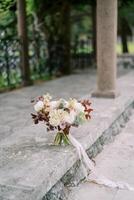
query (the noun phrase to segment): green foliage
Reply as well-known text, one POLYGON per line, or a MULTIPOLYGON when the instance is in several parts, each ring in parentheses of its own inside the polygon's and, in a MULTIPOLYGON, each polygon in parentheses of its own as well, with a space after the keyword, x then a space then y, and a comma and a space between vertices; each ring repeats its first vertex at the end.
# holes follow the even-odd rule
POLYGON ((8 81, 7 80, 8 76, 7 78, 7 73, 6 72, 2 72, 0 75, 0 89, 3 88, 15 88, 19 86, 21 82, 21 75, 19 71, 14 69, 13 69, 11 70, 10 71, 10 76, 9 77, 10 81, 10 85, 8 85, 8 81))
POLYGON ((89 5, 85 5, 85 6, 80 5, 78 6, 74 6, 72 9, 71 15, 72 29, 72 38, 74 41, 74 37, 81 34, 85 34, 90 35, 92 27, 91 14, 91 7, 89 5))
POLYGON ((27 14, 29 15, 33 15, 34 12, 36 12, 36 7, 35 0, 26 0, 26 6, 27 4, 26 10, 27 8, 27 14))
MULTIPOLYGON (((5 1, 0 1, 0 20, 1 18, 0 23, 0 29, 4 29, 3 28, 5 29, 7 26, 7 28, 11 28, 11 27, 15 22, 16 18, 15 14, 16 6, 15 0, 3 0, 5 1)), ((14 28, 13 26, 12 28, 14 28)))
MULTIPOLYGON (((43 37, 47 40, 48 48, 54 49, 56 41, 60 41, 63 46, 64 44, 65 26, 66 20, 63 20, 63 5, 65 2, 70 3, 71 7, 71 15, 70 19, 71 27, 71 34, 72 44, 75 43, 75 39, 79 39, 80 36, 87 36, 91 39, 93 34, 92 33, 92 25, 91 10, 91 6, 96 5, 96 0, 26 0, 26 7, 28 19, 28 30, 30 41, 34 39, 37 42, 37 38, 43 35, 43 37), (32 30, 35 28, 35 31, 32 30)), ((16 5, 16 0, 0 0, 0 33, 5 31, 8 38, 12 37, 17 36, 17 32, 16 5)), ((119 18, 125 18, 125 19, 130 27, 134 26, 134 0, 118 0, 119 4, 119 18)), ((39 56, 39 62, 35 62, 39 69, 35 70, 31 63, 31 76, 32 80, 42 79, 45 80, 50 78, 46 72, 40 71, 40 67, 37 65, 45 66, 46 62, 46 58, 43 57, 43 61, 39 56)), ((10 77, 11 81, 11 85, 18 85, 21 80, 19 71, 16 73, 12 70, 10 77)), ((7 83, 6 80, 7 78, 4 72, 0 77, 0 87, 7 87, 7 83)), ((89 53, 92 49, 78 47, 79 50, 75 53, 89 53)), ((36 42, 36 46, 37 50, 40 44, 36 42)))
POLYGON ((1 0, 0 1, 0 12, 4 12, 10 10, 12 10, 15 4, 15 0, 3 0, 5 1, 1 0))
POLYGON ((121 17, 122 19, 122 17, 126 19, 129 25, 132 26, 134 25, 134 1, 132 2, 127 3, 127 5, 120 7, 119 12, 119 17, 121 17))
POLYGON ((120 8, 122 8, 129 5, 134 3, 134 0, 118 0, 119 9, 120 8))
POLYGON ((0 22, 0 26, 1 28, 5 28, 10 26, 14 23, 15 19, 15 14, 13 12, 9 11, 4 11, 6 12, 0 13, 0 20, 1 18, 0 22))
MULTIPOLYGON (((134 43, 132 42, 128 42, 128 46, 129 52, 130 54, 134 54, 134 43)), ((121 44, 117 44, 116 49, 117 49, 117 53, 121 54, 122 52, 122 48, 121 44)))

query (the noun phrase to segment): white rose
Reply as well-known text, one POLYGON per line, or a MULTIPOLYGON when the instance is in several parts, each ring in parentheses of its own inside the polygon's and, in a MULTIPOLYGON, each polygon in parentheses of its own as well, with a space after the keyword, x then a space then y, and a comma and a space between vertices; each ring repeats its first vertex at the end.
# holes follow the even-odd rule
POLYGON ((69 114, 65 116, 64 121, 70 124, 73 124, 75 120, 76 116, 76 112, 73 111, 73 110, 69 113, 67 113, 69 114))
POLYGON ((44 106, 43 102, 42 101, 38 101, 34 106, 35 111, 38 112, 42 110, 44 106))
POLYGON ((79 112, 84 112, 85 108, 84 107, 81 103, 76 103, 75 106, 76 111, 79 112))
POLYGON ((68 102, 69 105, 68 108, 71 109, 75 110, 77 113, 82 112, 84 112, 85 109, 84 106, 75 99, 70 99, 68 102))

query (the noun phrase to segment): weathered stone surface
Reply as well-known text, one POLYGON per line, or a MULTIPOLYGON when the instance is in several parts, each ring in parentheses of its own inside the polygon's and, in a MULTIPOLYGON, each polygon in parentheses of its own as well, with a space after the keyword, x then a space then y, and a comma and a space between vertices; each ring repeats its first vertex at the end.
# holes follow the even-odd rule
POLYGON ((94 200, 113 200, 113 194, 116 194, 116 190, 114 193, 111 189, 107 188, 105 188, 90 184, 87 182, 85 183, 84 183, 78 187, 74 188, 74 191, 72 188, 72 190, 68 197, 68 200, 91 200, 89 199, 94 200))
POLYGON ((54 186, 51 190, 51 192, 48 192, 44 198, 41 200, 51 200, 49 199, 55 200, 59 199, 60 200, 64 199, 65 200, 67 199, 67 194, 65 193, 67 193, 65 189, 64 184, 60 181, 58 181, 56 185, 57 186, 54 186))
MULTIPOLYGON (((88 75, 84 74, 82 79, 82 75, 73 75, 71 81, 69 76, 64 79, 56 80, 54 82, 46 83, 46 86, 41 87, 37 86, 31 87, 5 94, 0 95, 1 100, 0 102, 2 114, 4 110, 4 115, 0 115, 2 126, 8 124, 11 128, 11 135, 6 132, 7 136, 1 137, 0 146, 0 195, 3 199, 14 200, 35 200, 41 200, 46 194, 50 196, 52 192, 55 198, 63 199, 64 192, 69 184, 73 185, 77 185, 84 177, 82 169, 78 162, 78 156, 75 149, 71 146, 67 147, 56 147, 52 145, 54 136, 46 131, 43 124, 38 125, 36 126, 31 123, 29 112, 33 109, 29 108, 29 100, 32 93, 35 96, 45 92, 44 90, 48 91, 51 87, 55 97, 61 96, 65 97, 70 96, 75 92, 76 97, 90 98, 90 95, 86 95, 88 92, 88 75), (63 87, 68 82, 77 83, 66 88, 66 93, 63 87), (85 84, 85 88, 80 91, 80 84, 85 84), (57 196, 58 190, 60 194, 62 194, 57 196), (50 190, 53 188, 53 192, 50 190), (78 85, 79 78, 80 80, 78 85)), ((93 157, 102 150, 103 138, 99 139, 105 131, 107 131, 114 121, 120 121, 120 124, 124 124, 130 114, 128 111, 124 116, 123 120, 117 120, 127 108, 131 110, 133 102, 133 96, 132 91, 133 85, 130 84, 133 82, 133 73, 121 78, 118 82, 121 90, 123 94, 115 100, 105 99, 99 99, 93 98, 91 99, 94 110, 93 116, 91 122, 86 124, 78 129, 72 129, 72 134, 81 142, 85 149, 89 149, 93 157)), ((111 136, 118 134, 114 129, 114 134, 110 131, 111 136)))
POLYGON ((115 196, 114 200, 133 200, 134 198, 134 192, 132 191, 118 191, 116 195, 115 196))
MULTIPOLYGON (((130 103, 129 99, 125 104, 126 108, 124 111, 123 110, 119 112, 119 106, 118 109, 117 116, 118 116, 116 120, 113 120, 113 122, 105 131, 101 133, 101 135, 91 147, 87 151, 90 157, 94 157, 99 153, 100 153, 103 148, 103 145, 108 143, 112 141, 111 140, 115 139, 114 138, 121 130, 122 125, 124 126, 125 124, 128 120, 131 115, 134 105, 133 101, 131 98, 132 102, 130 103)), ((71 179, 72 180, 74 181, 76 177, 80 180, 76 182, 79 183, 82 179, 83 178, 76 173, 69 174, 71 173, 69 172, 73 170, 75 173, 78 169, 79 173, 81 172, 81 169, 76 167, 75 165, 66 173, 65 177, 69 177, 67 178, 69 179, 64 182, 65 186, 66 186, 66 183, 71 183, 70 185, 75 186, 78 184, 73 184, 72 185, 71 179)), ((116 112, 116 108, 114 107, 110 109, 116 112)), ((62 198, 58 198, 64 200, 64 198, 66 199, 66 197, 62 198)), ((47 193, 51 194, 51 190, 47 193)), ((64 177, 61 180, 63 183, 64 177)), ((59 194, 59 192, 57 189, 57 193, 59 194)), ((64 188, 66 191, 66 187, 64 188)), ((124 108, 125 108, 125 107, 121 107, 124 108)), ((106 111, 105 112, 106 114, 106 111)), ((83 172, 83 169, 82 170, 83 172)), ((84 179, 84 176, 83 177, 84 179)), ((105 196, 105 193, 104 194, 105 196)))
MULTIPOLYGON (((119 181, 127 183, 134 187, 134 154, 134 131, 133 133, 134 127, 134 111, 131 117, 129 122, 127 123, 125 128, 123 129, 121 134, 117 136, 115 141, 107 146, 105 146, 103 151, 95 158, 96 164, 96 169, 99 174, 104 176, 110 179, 118 182, 119 181)), ((78 186, 74 188, 72 186, 70 193, 68 193, 68 200, 82 200, 80 199, 87 200, 91 199, 96 200, 102 199, 105 200, 133 200, 134 198, 134 191, 124 190, 115 189, 109 188, 95 184, 87 182, 83 182, 78 186)))

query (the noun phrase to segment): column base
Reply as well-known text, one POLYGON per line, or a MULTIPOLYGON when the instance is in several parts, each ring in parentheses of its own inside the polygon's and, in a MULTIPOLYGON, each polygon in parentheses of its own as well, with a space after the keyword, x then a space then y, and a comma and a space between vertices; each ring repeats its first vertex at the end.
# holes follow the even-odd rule
POLYGON ((93 97, 100 98, 115 98, 119 96, 121 94, 117 91, 100 91, 98 90, 94 92, 90 95, 93 97))

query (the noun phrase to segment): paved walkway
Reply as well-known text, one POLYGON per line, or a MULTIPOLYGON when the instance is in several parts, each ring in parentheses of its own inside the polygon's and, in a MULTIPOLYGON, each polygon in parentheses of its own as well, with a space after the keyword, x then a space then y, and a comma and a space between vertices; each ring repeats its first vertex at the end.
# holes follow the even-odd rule
MULTIPOLYGON (((128 123, 121 133, 117 136, 114 142, 105 146, 104 150, 97 156, 95 160, 96 162, 96 167, 98 172, 106 177, 115 181, 124 181, 134 186, 134 113, 133 115, 128 123)), ((69 197, 68 196, 68 200, 134 200, 134 191, 121 190, 108 188, 91 183, 85 182, 87 183, 83 183, 77 187, 72 189, 72 190, 69 197)))
MULTIPOLYGON (((55 97, 61 97, 65 98, 72 97, 79 98, 86 95, 90 93, 93 88, 95 87, 96 77, 96 71, 94 70, 90 70, 80 73, 69 76, 64 77, 33 86, 21 89, 6 93, 2 94, 0 94, 0 140, 1 140, 15 132, 17 130, 23 129, 23 128, 28 126, 32 123, 31 119, 30 114, 33 110, 33 108, 30 103, 31 99, 32 99, 47 92, 48 92, 55 97)), ((121 76, 125 74, 130 71, 129 69, 125 69, 119 66, 118 71, 118 76, 121 76)))

